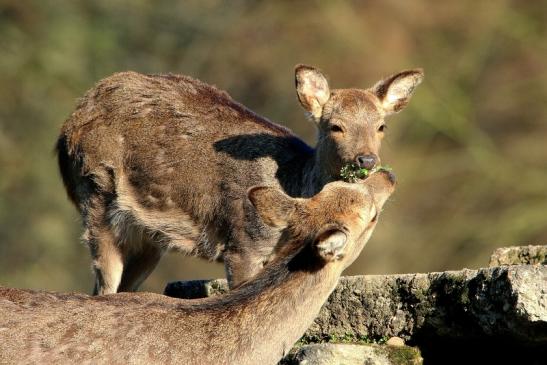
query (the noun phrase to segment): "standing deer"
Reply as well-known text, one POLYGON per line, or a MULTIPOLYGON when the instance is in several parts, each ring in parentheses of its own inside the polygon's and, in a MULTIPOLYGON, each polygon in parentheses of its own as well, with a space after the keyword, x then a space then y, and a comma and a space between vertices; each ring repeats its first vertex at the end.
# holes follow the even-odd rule
POLYGON ((236 364, 240 365, 275 364, 287 353, 310 325, 336 285, 343 270, 355 260, 373 232, 382 206, 394 189, 394 176, 381 171, 363 182, 352 184, 339 181, 330 183, 317 195, 308 199, 290 197, 277 188, 265 187, 252 188, 249 193, 250 203, 264 222, 282 231, 275 256, 257 276, 223 296, 191 300, 182 300, 149 293, 130 293, 93 297, 82 294, 59 294, 0 288, 0 363, 51 364, 65 363, 106 364, 236 364))
POLYGON ((267 263, 279 237, 279 231, 262 223, 245 198, 246 189, 257 184, 279 187, 292 197, 309 197, 319 192, 326 183, 339 179, 341 166, 351 162, 370 170, 378 161, 378 153, 385 128, 384 117, 402 109, 423 77, 421 69, 400 72, 379 82, 370 89, 330 89, 325 76, 312 66, 299 65, 295 69, 297 97, 319 130, 317 146, 314 150, 285 128, 259 116, 235 101, 225 92, 190 77, 169 75, 145 75, 129 72, 115 74, 101 81, 87 93, 62 128, 57 144, 59 166, 68 195, 80 211, 85 229, 83 237, 90 247, 96 279, 94 294, 102 294, 136 290, 153 269, 166 251, 175 250, 212 260, 224 260, 229 285, 234 288, 252 277, 267 263))

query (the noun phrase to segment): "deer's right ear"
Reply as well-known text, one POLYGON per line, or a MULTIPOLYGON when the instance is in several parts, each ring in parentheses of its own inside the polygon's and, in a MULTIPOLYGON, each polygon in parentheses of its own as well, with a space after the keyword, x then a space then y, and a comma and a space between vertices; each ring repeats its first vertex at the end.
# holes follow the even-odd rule
POLYGON ((330 89, 326 77, 317 69, 313 67, 305 65, 297 65, 295 68, 295 77, 296 89, 299 101, 305 110, 312 116, 315 121, 319 121, 323 111, 323 107, 330 98, 330 89))
POLYGON ((263 186, 256 186, 248 189, 248 198, 257 211, 263 221, 270 226, 280 228, 286 227, 290 218, 296 207, 297 199, 290 197, 280 190, 276 188, 263 186))

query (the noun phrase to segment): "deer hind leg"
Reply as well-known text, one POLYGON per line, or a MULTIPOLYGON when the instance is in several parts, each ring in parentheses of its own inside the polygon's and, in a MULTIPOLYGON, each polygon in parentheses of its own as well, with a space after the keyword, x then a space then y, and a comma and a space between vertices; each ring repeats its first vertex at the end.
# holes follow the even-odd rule
POLYGON ((165 250, 154 242, 144 237, 138 251, 134 251, 126 255, 125 265, 122 276, 121 282, 118 288, 118 292, 132 291, 136 291, 144 281, 148 277, 158 264, 165 251, 165 250))
POLYGON ((101 193, 95 193, 85 200, 81 207, 84 220, 85 232, 83 238, 90 248, 92 259, 92 264, 95 275, 95 284, 93 294, 99 295, 116 293, 121 280, 124 263, 124 257, 118 234, 112 228, 108 214, 108 208, 111 198, 109 194, 101 193))
POLYGON ((95 227, 88 228, 86 233, 87 241, 91 251, 93 263, 93 267, 95 274, 95 285, 93 295, 99 295, 116 293, 121 280, 123 270, 124 262, 122 253, 114 235, 108 226, 95 227))

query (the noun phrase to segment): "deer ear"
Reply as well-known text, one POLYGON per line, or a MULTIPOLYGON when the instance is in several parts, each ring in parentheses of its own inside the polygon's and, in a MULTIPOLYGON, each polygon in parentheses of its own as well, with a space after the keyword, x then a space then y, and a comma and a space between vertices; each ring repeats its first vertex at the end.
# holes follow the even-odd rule
POLYGON ((373 86, 372 91, 378 97, 381 102, 386 115, 389 115, 400 111, 407 105, 414 90, 423 80, 424 74, 422 69, 416 69, 412 70, 406 70, 391 76, 379 82, 373 86))
POLYGON ((290 197, 280 190, 276 188, 263 186, 256 186, 249 189, 248 194, 249 199, 263 221, 270 226, 280 228, 285 228, 288 224, 290 218, 296 207, 297 199, 290 197))
POLYGON ((347 241, 347 235, 342 231, 335 229, 331 229, 320 234, 316 239, 315 243, 315 247, 319 256, 328 262, 337 260, 343 257, 347 241))
POLYGON ((313 67, 305 65, 297 65, 295 68, 295 77, 296 89, 299 101, 305 110, 312 116, 315 121, 319 121, 322 115, 323 107, 330 98, 330 89, 326 77, 317 69, 313 67))

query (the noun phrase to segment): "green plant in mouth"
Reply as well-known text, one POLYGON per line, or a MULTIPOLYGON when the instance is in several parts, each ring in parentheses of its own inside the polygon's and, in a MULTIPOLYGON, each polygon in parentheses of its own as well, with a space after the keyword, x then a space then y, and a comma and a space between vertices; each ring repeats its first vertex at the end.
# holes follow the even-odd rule
POLYGON ((385 171, 391 171, 392 169, 388 166, 384 166, 378 165, 371 169, 361 168, 356 165, 352 163, 350 163, 343 166, 340 171, 340 175, 343 180, 347 182, 353 183, 358 181, 359 179, 363 179, 372 174, 376 172, 385 171))

